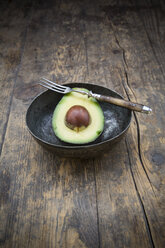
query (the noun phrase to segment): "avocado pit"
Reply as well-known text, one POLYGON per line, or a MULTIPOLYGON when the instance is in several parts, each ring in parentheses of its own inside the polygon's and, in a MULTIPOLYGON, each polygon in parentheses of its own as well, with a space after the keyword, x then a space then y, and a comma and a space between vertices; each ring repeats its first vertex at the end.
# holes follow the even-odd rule
POLYGON ((65 125, 71 129, 72 129, 76 131, 80 131, 87 127, 90 123, 90 116, 88 110, 84 107, 80 105, 73 105, 67 112, 65 118, 65 125))

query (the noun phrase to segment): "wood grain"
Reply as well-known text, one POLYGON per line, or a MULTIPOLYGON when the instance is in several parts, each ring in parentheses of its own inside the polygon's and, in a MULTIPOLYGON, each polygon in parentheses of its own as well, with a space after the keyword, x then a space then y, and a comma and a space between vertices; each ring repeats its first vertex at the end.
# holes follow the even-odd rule
POLYGON ((2 4, 1 25, 1 40, 0 47, 3 63, 0 67, 1 74, 0 109, 0 143, 2 148, 0 160, 0 246, 5 248, 26 247, 86 248, 133 247, 155 247, 163 248, 165 241, 165 214, 164 165, 165 161, 164 152, 165 145, 164 132, 164 54, 164 6, 162 2, 155 6, 145 1, 138 4, 133 1, 85 1, 49 1, 22 2, 16 1, 10 1, 8 6, 2 4), (45 150, 33 139, 26 128, 25 115, 29 104, 38 93, 42 92, 43 88, 37 85, 40 76, 55 80, 56 76, 60 83, 76 81, 94 83, 105 86, 117 91, 127 99, 143 103, 153 108, 153 114, 149 116, 138 113, 134 114, 131 125, 126 137, 109 152, 100 158, 87 160, 61 158, 45 150))
MULTIPOLYGON (((32 18, 28 28, 25 49, 19 73, 15 87, 14 92, 9 120, 3 152, 1 158, 1 170, 3 181, 8 183, 8 191, 2 203, 1 216, 3 216, 3 231, 1 237, 1 242, 4 247, 98 247, 98 233, 96 207, 95 186, 93 165, 92 161, 69 160, 61 159, 44 151, 30 136, 25 125, 25 115, 28 104, 37 92, 44 89, 31 87, 40 74, 46 72, 49 77, 57 73, 58 76, 63 75, 63 71, 67 74, 65 68, 67 48, 74 46, 74 40, 67 39, 71 36, 65 30, 65 25, 61 27, 60 31, 52 31, 52 22, 55 9, 39 9, 32 18), (52 38, 42 35, 44 31, 51 34, 52 38), (40 22, 45 13, 48 18, 44 21, 40 22), (36 30, 43 30, 37 35, 36 30), (59 36, 59 32, 62 32, 64 37, 59 36), (46 61, 41 63, 43 57, 46 61)), ((58 25, 61 23, 61 16, 59 16, 58 25)), ((3 185, 1 191, 6 191, 3 185)), ((76 64, 77 55, 75 55, 75 62, 76 64)), ((81 70, 81 61, 79 57, 80 63, 81 70)))
POLYGON ((5 4, 1 3, 1 15, 0 20, 1 26, 0 43, 1 49, 0 58, 0 62, 1 66, 0 67, 1 71, 0 78, 0 151, 1 151, 5 134, 6 127, 8 120, 13 91, 14 86, 19 72, 21 59, 23 54, 26 36, 27 27, 28 23, 30 6, 27 11, 27 15, 24 13, 26 5, 26 0, 22 9, 17 9, 17 3, 11 3, 8 9, 5 4))
MULTIPOLYGON (((151 242, 151 245, 157 247, 161 247, 165 240, 163 223, 165 223, 164 208, 164 200, 162 196, 164 193, 164 159, 164 143, 162 137, 164 137, 163 120, 160 121, 160 116, 163 116, 163 108, 164 88, 163 84, 164 78, 161 68, 150 44, 144 23, 145 18, 144 12, 145 12, 152 17, 152 12, 155 10, 149 6, 145 8, 139 7, 137 13, 133 8, 136 4, 135 2, 130 11, 126 12, 122 15, 123 25, 114 23, 112 22, 112 26, 115 33, 116 39, 123 52, 124 71, 126 75, 126 82, 124 86, 127 96, 132 101, 139 101, 140 99, 144 99, 144 103, 153 106, 153 115, 149 116, 135 114, 134 125, 131 126, 131 138, 129 134, 126 141, 126 145, 128 149, 128 154, 130 158, 132 174, 144 212, 149 229, 151 242), (160 173, 162 177, 157 175, 160 173), (138 13, 143 13, 143 15, 138 13)), ((159 40, 159 46, 163 45, 159 40)))

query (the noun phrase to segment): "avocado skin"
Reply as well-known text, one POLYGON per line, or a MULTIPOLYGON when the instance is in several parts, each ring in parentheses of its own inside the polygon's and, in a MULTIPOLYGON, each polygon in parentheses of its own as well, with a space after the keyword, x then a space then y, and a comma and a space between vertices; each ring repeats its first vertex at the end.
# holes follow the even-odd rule
MULTIPOLYGON (((101 134, 104 128, 104 115, 102 110, 99 104, 96 99, 86 96, 88 95, 83 95, 79 93, 71 92, 71 93, 64 95, 60 101, 57 105, 54 111, 52 121, 52 125, 55 135, 61 140, 68 143, 75 144, 86 144, 91 142, 97 139, 101 134), (86 108, 90 114, 91 122, 88 127, 78 132, 75 131, 66 126, 65 119, 66 114, 69 109, 75 105, 80 105, 86 108)), ((73 89, 89 91, 87 89, 81 88, 75 88, 73 89)))

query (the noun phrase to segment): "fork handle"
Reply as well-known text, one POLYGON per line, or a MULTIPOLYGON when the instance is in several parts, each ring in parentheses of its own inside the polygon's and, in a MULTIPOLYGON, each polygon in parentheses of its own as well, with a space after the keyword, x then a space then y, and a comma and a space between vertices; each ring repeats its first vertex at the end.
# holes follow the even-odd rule
POLYGON ((116 105, 130 109, 136 111, 146 113, 151 113, 152 109, 144 105, 137 103, 132 102, 127 100, 116 98, 110 96, 106 96, 97 94, 93 94, 93 97, 100 101, 103 101, 111 103, 115 105, 116 105))

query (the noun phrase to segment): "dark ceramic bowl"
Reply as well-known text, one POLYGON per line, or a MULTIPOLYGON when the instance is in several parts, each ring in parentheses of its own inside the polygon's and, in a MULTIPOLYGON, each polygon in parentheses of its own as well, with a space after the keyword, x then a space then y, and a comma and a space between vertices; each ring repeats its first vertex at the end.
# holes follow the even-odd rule
MULTIPOLYGON (((62 94, 57 93, 50 90, 47 90, 35 98, 27 110, 26 119, 27 126, 30 132, 35 139, 42 145, 47 148, 51 151, 63 157, 86 158, 93 157, 97 156, 107 151, 117 142, 121 139, 126 132, 129 126, 131 121, 132 111, 128 109, 114 105, 104 102, 100 102, 101 107, 103 111, 105 119, 105 124, 103 133, 97 138, 94 142, 82 145, 77 145, 66 143, 58 139, 55 135, 52 128, 52 116, 55 108, 58 103, 63 96, 62 94)), ((97 85, 82 83, 65 84, 71 88, 76 87, 81 87, 86 88, 93 91, 94 93, 98 93, 118 98, 122 98, 119 94, 107 88, 97 85)))

